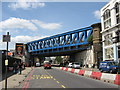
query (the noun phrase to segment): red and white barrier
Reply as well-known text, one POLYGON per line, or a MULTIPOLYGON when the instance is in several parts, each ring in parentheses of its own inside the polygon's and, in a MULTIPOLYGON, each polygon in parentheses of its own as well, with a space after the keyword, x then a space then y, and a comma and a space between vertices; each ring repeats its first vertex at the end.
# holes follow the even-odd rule
POLYGON ((120 85, 120 75, 116 75, 116 77, 114 83, 115 84, 120 85))
POLYGON ((84 76, 86 76, 90 77, 92 73, 92 71, 85 71, 84 76))
POLYGON ((107 82, 114 83, 114 82, 116 78, 116 74, 103 73, 102 72, 101 80, 105 82, 107 82))
POLYGON ((73 68, 72 67, 71 73, 74 73, 75 69, 73 68))
POLYGON ((83 70, 71 68, 60 67, 61 70, 68 71, 72 73, 75 73, 79 75, 90 77, 94 79, 101 80, 105 82, 111 83, 115 84, 120 85, 120 75, 114 74, 105 73, 90 71, 83 70))
POLYGON ((66 68, 65 71, 68 71, 68 68, 66 68))
POLYGON ((71 72, 72 68, 68 68, 68 71, 71 72))
POLYGON ((66 68, 65 66, 63 70, 64 70, 65 72, 66 68))
POLYGON ((101 79, 102 73, 100 72, 92 72, 91 76, 89 77, 100 80, 101 79))
POLYGON ((80 70, 78 74, 84 76, 85 70, 80 70))
POLYGON ((79 69, 75 69, 74 73, 78 74, 80 70, 79 69))

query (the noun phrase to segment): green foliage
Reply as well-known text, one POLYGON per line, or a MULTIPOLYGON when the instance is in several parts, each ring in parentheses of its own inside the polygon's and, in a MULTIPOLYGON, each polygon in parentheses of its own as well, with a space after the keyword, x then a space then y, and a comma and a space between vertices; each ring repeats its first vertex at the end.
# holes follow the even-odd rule
POLYGON ((90 35, 87 41, 90 43, 94 42, 93 41, 93 35, 90 35))
POLYGON ((55 61, 58 61, 56 62, 61 63, 62 61, 62 60, 61 56, 56 56, 55 61))

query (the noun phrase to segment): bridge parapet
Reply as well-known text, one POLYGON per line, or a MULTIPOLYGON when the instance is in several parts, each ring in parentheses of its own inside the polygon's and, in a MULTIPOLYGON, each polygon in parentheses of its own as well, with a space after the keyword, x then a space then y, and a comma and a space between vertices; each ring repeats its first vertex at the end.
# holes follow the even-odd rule
POLYGON ((30 42, 27 43, 28 48, 28 52, 34 54, 39 54, 59 52, 69 51, 81 49, 85 49, 88 47, 81 47, 82 45, 86 46, 85 45, 89 44, 88 39, 92 33, 93 32, 92 27, 88 27, 84 28, 68 32, 60 34, 53 36, 38 40, 30 42))

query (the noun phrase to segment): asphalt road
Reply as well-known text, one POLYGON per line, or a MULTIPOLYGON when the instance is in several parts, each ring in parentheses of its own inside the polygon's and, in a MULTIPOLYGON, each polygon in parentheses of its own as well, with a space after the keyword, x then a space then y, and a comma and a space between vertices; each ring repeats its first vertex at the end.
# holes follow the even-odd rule
POLYGON ((51 69, 45 69, 42 67, 38 67, 36 68, 32 71, 28 77, 27 81, 26 79, 25 82, 21 84, 20 88, 115 88, 113 89, 118 88, 118 86, 113 84, 106 83, 98 80, 96 80, 82 76, 68 72, 63 71, 58 69, 53 68, 51 69))

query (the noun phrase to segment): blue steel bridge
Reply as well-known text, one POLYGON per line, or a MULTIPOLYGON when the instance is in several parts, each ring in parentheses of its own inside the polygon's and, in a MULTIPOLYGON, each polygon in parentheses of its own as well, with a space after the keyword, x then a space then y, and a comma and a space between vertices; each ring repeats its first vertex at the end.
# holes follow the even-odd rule
POLYGON ((88 38, 92 35, 93 29, 92 31, 92 27, 85 27, 87 28, 83 28, 76 30, 75 30, 68 32, 60 34, 45 38, 37 40, 30 42, 27 43, 28 51, 31 55, 36 55, 49 56, 62 55, 66 55, 76 52, 87 49, 88 47, 89 49, 89 45, 88 38))

